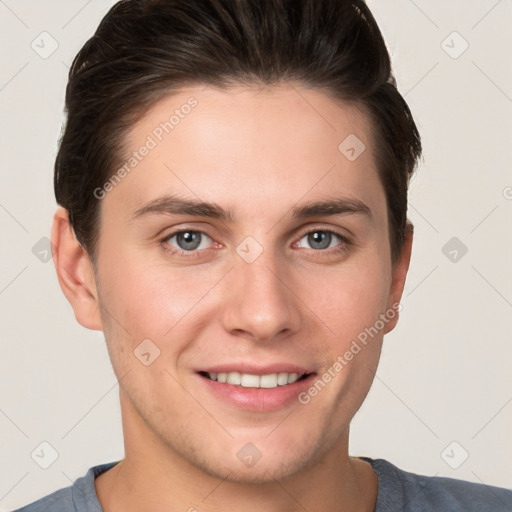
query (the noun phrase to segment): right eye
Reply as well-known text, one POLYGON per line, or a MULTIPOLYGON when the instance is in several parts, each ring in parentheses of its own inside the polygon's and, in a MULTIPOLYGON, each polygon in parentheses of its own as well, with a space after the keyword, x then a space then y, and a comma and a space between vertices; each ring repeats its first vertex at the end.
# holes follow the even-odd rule
POLYGON ((211 241, 210 237, 202 231, 185 229, 171 233, 161 240, 164 250, 183 255, 183 254, 197 252, 196 250, 200 250, 209 249, 203 243, 205 237, 211 241))

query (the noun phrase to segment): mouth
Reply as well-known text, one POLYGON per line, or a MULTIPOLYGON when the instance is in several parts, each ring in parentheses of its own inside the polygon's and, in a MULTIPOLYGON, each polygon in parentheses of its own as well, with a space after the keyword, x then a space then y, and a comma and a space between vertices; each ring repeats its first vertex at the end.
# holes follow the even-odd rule
POLYGON ((312 385, 316 374, 311 368, 284 361, 264 364, 258 364, 247 361, 229 362, 196 369, 195 374, 201 383, 200 388, 215 400, 236 409, 261 413, 278 411, 298 404, 298 395, 312 385))
POLYGON ((230 372, 212 372, 200 371, 198 374, 205 378, 219 383, 228 384, 245 388, 266 389, 272 389, 283 386, 287 386, 306 379, 312 374, 310 373, 283 372, 258 375, 247 373, 242 373, 234 371, 230 372))

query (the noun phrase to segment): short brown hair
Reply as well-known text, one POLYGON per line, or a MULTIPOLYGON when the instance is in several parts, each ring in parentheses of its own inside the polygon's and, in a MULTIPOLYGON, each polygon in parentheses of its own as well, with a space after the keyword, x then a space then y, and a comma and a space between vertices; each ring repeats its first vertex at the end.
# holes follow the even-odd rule
POLYGON ((339 100, 355 104, 368 114, 374 126, 378 172, 386 193, 392 261, 396 261, 402 249, 407 217, 407 193, 409 181, 421 153, 421 140, 409 108, 397 89, 385 43, 375 20, 363 0, 122 0, 114 5, 102 20, 94 35, 77 54, 70 69, 66 95, 67 118, 55 164, 54 188, 57 202, 68 210, 71 224, 78 240, 94 262, 99 225, 99 199, 92 193, 112 176, 121 157, 126 133, 159 99, 182 86, 204 84, 225 88, 235 85, 271 85, 291 80, 310 88, 319 89, 339 100))

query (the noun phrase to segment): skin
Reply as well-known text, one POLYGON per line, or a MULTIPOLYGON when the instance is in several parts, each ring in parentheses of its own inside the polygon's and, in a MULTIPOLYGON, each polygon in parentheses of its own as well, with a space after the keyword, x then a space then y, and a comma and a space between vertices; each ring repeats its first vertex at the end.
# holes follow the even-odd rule
POLYGON ((363 331, 400 300, 410 259, 412 234, 408 232, 401 257, 392 265, 388 228, 386 197, 376 169, 371 124, 365 114, 316 90, 287 85, 256 89, 238 86, 228 90, 191 86, 161 100, 127 133, 128 154, 143 145, 148 134, 193 95, 199 103, 102 201, 97 259, 94 266, 73 235, 65 209, 57 209, 53 225, 54 258, 61 288, 70 302, 79 323, 90 329, 103 330, 119 385, 126 458, 95 480, 96 490, 104 511, 224 510, 266 511, 374 510, 378 481, 369 463, 348 455, 349 424, 368 393, 377 367, 384 334, 394 328, 398 314, 305 406, 294 400, 276 411, 245 411, 216 397, 196 373, 197 368, 229 362, 296 363, 322 375, 363 331), (232 212, 233 221, 183 215, 156 214, 133 219, 133 212, 166 193, 213 202, 232 212), (354 213, 295 220, 290 213, 294 206, 331 197, 355 198, 368 206, 372 215, 354 213), (183 249, 176 237, 160 240, 183 228, 206 232, 199 248, 180 256, 162 248, 183 249), (352 163, 337 148, 348 134, 356 134, 367 149, 352 163), (146 367, 133 353, 143 339, 150 339, 160 350, 160 356, 146 367), (254 262, 248 263, 235 250, 250 235, 264 250, 254 262), (332 229, 351 239, 348 244, 333 234, 329 248, 318 248, 306 233, 332 229), (263 456, 252 468, 244 465, 236 455, 250 441, 263 456))

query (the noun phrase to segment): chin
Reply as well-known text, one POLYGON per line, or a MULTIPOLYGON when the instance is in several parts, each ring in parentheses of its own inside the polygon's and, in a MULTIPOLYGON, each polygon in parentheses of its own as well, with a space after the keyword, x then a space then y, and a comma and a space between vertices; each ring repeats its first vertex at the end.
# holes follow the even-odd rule
POLYGON ((248 466, 237 461, 224 461, 224 465, 214 461, 197 460, 194 465, 205 473, 215 478, 228 482, 250 485, 258 485, 272 483, 276 481, 281 481, 291 477, 302 470, 308 465, 306 461, 294 459, 280 459, 278 455, 273 455, 271 460, 265 460, 261 459, 251 466, 248 466))
MULTIPOLYGON (((231 439, 228 443, 216 442, 212 439, 209 445, 194 443, 180 443, 181 456, 200 471, 209 475, 214 478, 233 483, 261 485, 285 480, 313 466, 321 460, 328 448, 327 446, 321 446, 306 439, 301 442, 287 443, 277 439, 272 442, 262 437, 253 442, 231 439)), ((173 442, 175 450, 178 447, 173 442)))

